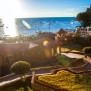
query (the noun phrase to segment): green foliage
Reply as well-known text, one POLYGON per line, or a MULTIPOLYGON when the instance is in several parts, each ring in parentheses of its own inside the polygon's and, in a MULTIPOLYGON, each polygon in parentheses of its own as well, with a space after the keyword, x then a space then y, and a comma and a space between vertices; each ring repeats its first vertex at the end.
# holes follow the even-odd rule
POLYGON ((87 55, 91 54, 91 47, 84 47, 83 50, 83 52, 87 55))
POLYGON ((68 67, 71 62, 74 61, 74 58, 70 58, 64 55, 60 55, 62 56, 58 56, 57 59, 59 63, 60 64, 65 67, 68 67))
POLYGON ((81 22, 82 25, 85 26, 89 25, 91 22, 91 18, 90 20, 91 17, 89 13, 85 12, 80 12, 82 13, 77 14, 76 19, 77 21, 81 22))
MULTIPOLYGON (((22 87, 16 90, 17 91, 25 91, 24 88, 25 87, 22 87)), ((28 90, 26 91, 33 91, 28 87, 27 86, 28 90)))
POLYGON ((30 64, 28 62, 22 61, 17 61, 19 62, 15 62, 11 67, 11 71, 16 74, 23 75, 29 71, 30 69, 30 64))
MULTIPOLYGON (((75 74, 74 74, 70 72, 65 70, 62 70, 56 73, 57 74, 47 75, 43 75, 38 77, 38 80, 41 81, 45 82, 51 85, 61 88, 67 89, 69 91, 90 91, 91 89, 91 84, 90 86, 91 82, 90 81, 88 83, 86 82, 81 74, 79 74, 79 79, 75 78, 75 74)), ((90 76, 89 80, 91 79, 91 78, 90 76)))

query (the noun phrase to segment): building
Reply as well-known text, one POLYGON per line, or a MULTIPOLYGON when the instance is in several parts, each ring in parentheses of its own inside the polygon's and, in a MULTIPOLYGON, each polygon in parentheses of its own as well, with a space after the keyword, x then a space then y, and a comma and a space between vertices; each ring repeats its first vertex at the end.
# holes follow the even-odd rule
POLYGON ((91 35, 91 25, 90 25, 86 27, 84 27, 80 26, 76 27, 76 31, 79 30, 80 30, 80 35, 82 36, 87 35, 91 35))
POLYGON ((67 36, 67 31, 65 31, 65 30, 61 28, 56 34, 55 39, 57 41, 64 41, 65 39, 66 34, 67 36))

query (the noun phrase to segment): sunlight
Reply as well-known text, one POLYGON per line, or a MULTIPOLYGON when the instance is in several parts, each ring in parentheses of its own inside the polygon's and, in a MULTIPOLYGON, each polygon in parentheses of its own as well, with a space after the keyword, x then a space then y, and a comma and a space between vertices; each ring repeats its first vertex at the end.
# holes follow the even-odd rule
POLYGON ((14 18, 5 18, 3 19, 4 25, 4 36, 7 37, 14 37, 18 35, 16 29, 15 22, 14 18))
POLYGON ((2 19, 4 26, 4 36, 13 37, 17 36, 17 32, 15 22, 15 18, 21 18, 25 16, 26 14, 26 13, 23 7, 22 8, 21 0, 0 0, 0 18, 2 19))
POLYGON ((27 14, 25 9, 22 3, 22 0, 0 0, 0 18, 21 18, 26 16, 27 14))

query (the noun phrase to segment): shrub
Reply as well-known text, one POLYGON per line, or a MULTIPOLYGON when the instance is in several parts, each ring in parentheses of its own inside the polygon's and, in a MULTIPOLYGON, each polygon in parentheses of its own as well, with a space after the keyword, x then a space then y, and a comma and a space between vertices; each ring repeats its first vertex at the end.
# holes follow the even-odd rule
POLYGON ((16 74, 19 74, 21 77, 21 79, 23 75, 24 77, 25 73, 27 73, 30 69, 30 64, 28 62, 22 61, 17 61, 19 62, 15 62, 11 67, 11 71, 16 74))
POLYGON ((86 55, 87 55, 91 54, 91 47, 85 47, 84 46, 83 51, 85 54, 86 55))
MULTIPOLYGON (((90 79, 91 81, 91 77, 90 75, 89 80, 90 81, 86 82, 84 77, 81 75, 84 75, 80 73, 79 76, 79 78, 76 78, 76 74, 73 73, 69 71, 65 70, 61 70, 59 71, 55 74, 52 74, 42 75, 38 77, 38 80, 44 82, 44 84, 46 84, 54 86, 60 88, 67 89, 69 91, 90 91, 91 90, 91 86, 90 83, 91 85, 90 79)), ((55 90, 58 91, 66 91, 64 90, 55 90)), ((47 91, 46 89, 45 91, 47 91)))

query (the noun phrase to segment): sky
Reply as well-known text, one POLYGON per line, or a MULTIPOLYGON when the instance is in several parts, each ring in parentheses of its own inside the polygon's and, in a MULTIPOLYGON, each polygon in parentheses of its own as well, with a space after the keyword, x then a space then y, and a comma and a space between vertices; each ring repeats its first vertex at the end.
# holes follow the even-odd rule
POLYGON ((90 7, 91 1, 91 0, 0 0, 0 18, 12 18, 10 17, 15 18, 30 17, 71 17, 75 16, 80 12, 85 12, 88 7, 90 7))

